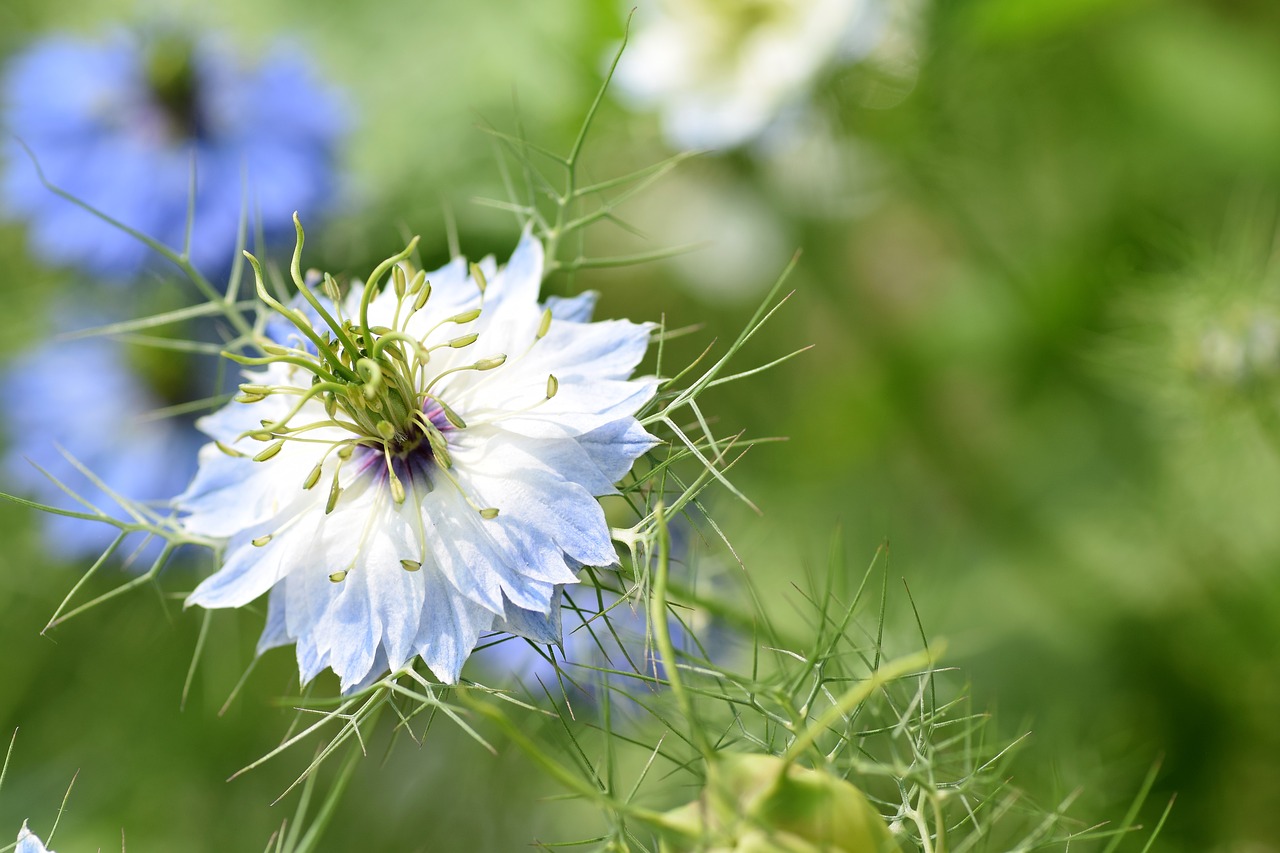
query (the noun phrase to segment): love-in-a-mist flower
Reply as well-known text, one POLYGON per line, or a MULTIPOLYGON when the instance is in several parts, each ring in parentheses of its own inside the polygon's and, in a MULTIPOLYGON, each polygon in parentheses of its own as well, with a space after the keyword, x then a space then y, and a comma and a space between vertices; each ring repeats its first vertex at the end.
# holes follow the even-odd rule
POLYGON ((623 92, 642 106, 659 109, 665 134, 678 146, 715 149, 735 147, 757 136, 788 107, 802 102, 821 71, 835 62, 856 58, 872 48, 884 16, 884 0, 651 0, 638 11, 634 39, 620 60, 615 79, 623 92))
POLYGON ((7 214, 27 221, 33 252, 50 263, 76 265, 99 278, 125 278, 138 273, 152 256, 143 243, 46 190, 23 148, 27 146, 50 182, 131 227, 177 250, 183 246, 193 159, 197 178, 190 252, 193 264, 210 276, 231 268, 241 214, 245 207, 260 217, 269 240, 294 209, 317 216, 328 206, 334 192, 335 156, 345 124, 337 92, 320 82, 300 51, 275 46, 247 65, 221 43, 165 30, 142 35, 116 30, 101 42, 57 35, 38 41, 9 61, 0 92, 0 128, 4 128, 4 171, 0 186, 0 205, 7 214))
POLYGON ((234 402, 198 423, 216 441, 201 450, 198 476, 177 503, 191 532, 225 541, 223 566, 194 590, 187 603, 211 608, 243 606, 270 590, 268 617, 258 651, 294 642, 303 681, 331 667, 347 692, 420 656, 439 680, 453 683, 481 634, 497 629, 552 644, 560 639, 559 597, 562 586, 577 582, 577 566, 615 564, 616 555, 598 496, 606 495, 655 442, 634 417, 656 390, 656 380, 629 378, 647 348, 652 326, 619 320, 590 323, 591 297, 538 303, 544 248, 527 234, 504 269, 457 260, 431 273, 413 272, 402 263, 408 251, 382 264, 342 300, 328 277, 323 285, 334 311, 304 284, 295 253, 293 276, 318 323, 258 292, 298 325, 290 344, 268 346, 234 402))
POLYGON ((26 821, 25 820, 18 834, 16 846, 12 853, 55 853, 46 847, 39 837, 30 831, 26 821))
MULTIPOLYGON (((201 439, 189 419, 153 417, 155 412, 178 399, 165 399, 166 392, 187 401, 208 395, 209 388, 155 388, 174 379, 172 375, 158 376, 150 383, 139 369, 148 354, 167 367, 175 364, 174 354, 143 350, 134 364, 122 344, 100 337, 52 341, 34 347, 5 366, 0 378, 0 393, 7 402, 0 415, 0 431, 9 445, 1 464, 10 490, 15 488, 48 504, 85 511, 43 472, 48 472, 107 514, 120 512, 113 498, 80 473, 66 457, 71 456, 114 492, 132 501, 155 502, 162 507, 189 484, 201 439)), ((96 557, 116 538, 116 528, 91 521, 49 514, 44 516, 47 548, 63 558, 96 557)), ((192 373, 178 368, 178 380, 188 378, 192 373)), ((131 542, 118 555, 129 556, 131 542)))

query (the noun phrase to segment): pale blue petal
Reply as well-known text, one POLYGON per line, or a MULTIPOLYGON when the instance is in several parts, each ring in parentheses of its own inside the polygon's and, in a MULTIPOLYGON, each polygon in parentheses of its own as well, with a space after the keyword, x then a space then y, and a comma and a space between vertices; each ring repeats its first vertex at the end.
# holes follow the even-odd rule
POLYGON ((645 430, 634 417, 626 417, 605 425, 576 438, 578 445, 587 453, 606 479, 613 483, 620 481, 632 467, 636 459, 661 442, 645 430))
POLYGON ((493 630, 520 636, 537 643, 557 645, 562 645, 562 630, 561 609, 563 586, 556 586, 550 601, 549 612, 541 612, 519 608, 508 602, 503 617, 494 623, 493 630))
POLYGON ((422 627, 415 641, 415 648, 434 675, 444 683, 456 683, 464 663, 482 634, 490 631, 495 619, 494 614, 461 595, 439 573, 424 573, 426 584, 426 602, 422 627))
POLYGON ((486 271, 486 275, 489 279, 489 288, 486 294, 486 311, 489 305, 495 307, 507 304, 513 304, 526 310, 536 305, 541 286, 544 256, 542 243, 532 234, 531 227, 526 227, 518 244, 507 264, 495 277, 486 271))
POLYGON ((545 302, 545 307, 551 310, 553 318, 567 322, 586 323, 590 322, 599 298, 599 293, 595 291, 587 291, 569 298, 553 296, 548 297, 545 302))
POLYGON ((54 851, 48 850, 43 843, 40 838, 30 831, 25 820, 17 836, 17 844, 12 853, 54 853, 54 851))
POLYGON ((286 594, 283 584, 278 584, 270 590, 268 601, 268 611, 265 625, 256 647, 256 653, 260 655, 270 649, 286 645, 293 641, 287 630, 286 609, 286 594))

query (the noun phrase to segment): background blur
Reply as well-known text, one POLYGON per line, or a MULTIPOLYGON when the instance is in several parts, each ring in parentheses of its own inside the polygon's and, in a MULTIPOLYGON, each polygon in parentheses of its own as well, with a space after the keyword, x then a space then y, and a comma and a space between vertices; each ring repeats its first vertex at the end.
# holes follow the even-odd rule
MULTIPOLYGON (((1089 814, 1117 816, 1149 767, 1162 758, 1150 819, 1175 791, 1179 800, 1156 850, 1280 851, 1280 333, 1280 7, 1269 0, 971 0, 893 7, 874 46, 829 57, 774 122, 752 138, 691 160, 619 211, 644 237, 604 223, 587 233, 590 256, 708 241, 708 248, 674 260, 552 281, 552 289, 600 289, 600 314, 706 326, 682 353, 737 331, 797 248, 796 294, 747 354, 759 362, 812 342, 815 350, 757 380, 731 386, 704 406, 726 424, 791 440, 754 449, 734 471, 764 518, 725 500, 718 517, 756 583, 785 597, 804 574, 822 569, 832 530, 842 528, 853 577, 889 539, 893 585, 906 578, 929 635, 942 636, 1005 735, 1034 731, 1015 780, 1049 800, 1083 785, 1089 814)), ((428 268, 448 257, 445 211, 452 211, 464 253, 506 257, 519 233, 511 215, 472 204, 474 196, 504 198, 500 152, 476 125, 517 128, 551 150, 566 151, 623 33, 626 6, 593 0, 527 3, 391 0, 361 9, 326 0, 224 0, 217 8, 85 0, 7 0, 0 8, 0 61, 55 31, 97 38, 113 25, 149 22, 220 31, 249 58, 287 37, 346 95, 350 118, 329 218, 309 232, 307 264, 357 276, 419 232, 428 268)), ((301 752, 229 784, 229 774, 275 744, 290 716, 269 702, 289 692, 293 661, 283 652, 265 658, 225 717, 215 716, 251 656, 262 615, 219 613, 186 710, 178 702, 201 618, 147 589, 37 636, 85 564, 50 558, 37 514, 0 506, 0 733, 22 729, 0 803, 0 846, 25 817, 47 831, 68 780, 79 771, 57 850, 115 849, 123 826, 131 850, 260 850, 293 806, 266 806, 303 766, 301 752)), ((361 766, 324 849, 505 850, 570 836, 541 798, 558 792, 510 749, 495 758, 444 725, 419 749, 406 744, 361 766)), ((66 301, 137 299, 138 311, 180 304, 153 273, 133 290, 103 290, 84 272, 42 263, 29 251, 28 226, 14 218, 0 225, 6 357, 32 349, 66 301)), ((610 178, 679 150, 664 134, 660 108, 615 87, 589 140, 588 178, 610 178)), ((94 418, 53 391, 2 402, 57 424, 94 418)))

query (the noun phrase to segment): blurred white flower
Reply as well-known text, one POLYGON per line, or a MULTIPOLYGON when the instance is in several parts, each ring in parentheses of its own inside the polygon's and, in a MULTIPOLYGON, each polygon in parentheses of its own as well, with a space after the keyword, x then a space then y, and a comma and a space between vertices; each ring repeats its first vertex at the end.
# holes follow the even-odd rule
POLYGON ((546 643, 560 642, 560 592, 582 565, 611 566, 617 558, 598 497, 612 492, 636 459, 656 443, 633 416, 655 393, 657 380, 628 378, 648 347, 651 325, 621 321, 590 322, 592 295, 538 304, 544 248, 527 234, 502 271, 489 259, 470 270, 462 258, 428 275, 391 267, 393 284, 377 292, 379 274, 336 305, 314 296, 312 316, 280 306, 296 325, 290 348, 275 347, 265 372, 248 374, 241 398, 198 423, 216 441, 202 449, 197 477, 177 502, 188 531, 226 542, 223 567, 194 590, 187 603, 210 608, 243 606, 270 590, 269 614, 258 651, 294 642, 303 681, 331 667, 347 692, 420 656, 440 680, 453 683, 480 635, 501 630, 546 643))
POLYGON ((622 91, 643 107, 660 109, 665 133, 677 146, 714 149, 735 147, 757 136, 788 107, 802 103, 818 75, 829 66, 862 58, 876 45, 886 17, 882 0, 658 0, 637 12, 636 32, 630 47, 624 52, 615 77, 622 91))
POLYGON ((17 836, 16 846, 12 853, 55 853, 46 848, 40 838, 30 831, 25 820, 17 836))

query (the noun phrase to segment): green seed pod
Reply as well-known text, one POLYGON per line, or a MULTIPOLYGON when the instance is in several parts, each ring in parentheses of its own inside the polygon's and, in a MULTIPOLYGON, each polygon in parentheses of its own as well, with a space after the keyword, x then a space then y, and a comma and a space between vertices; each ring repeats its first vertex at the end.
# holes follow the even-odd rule
POLYGON ((778 756, 754 754, 726 754, 709 767, 708 783, 696 801, 666 813, 660 853, 693 853, 698 850, 728 853, 901 853, 884 819, 859 790, 848 781, 829 774, 790 764, 778 756))

